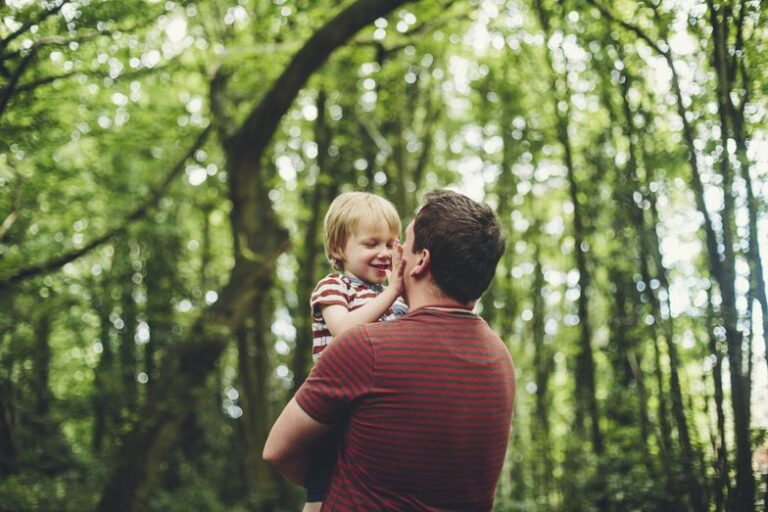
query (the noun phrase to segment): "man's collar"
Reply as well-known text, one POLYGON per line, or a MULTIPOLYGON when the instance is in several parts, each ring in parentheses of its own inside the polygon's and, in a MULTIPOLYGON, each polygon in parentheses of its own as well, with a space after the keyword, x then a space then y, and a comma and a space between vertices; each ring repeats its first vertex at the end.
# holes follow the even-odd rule
POLYGON ((474 309, 475 303, 473 302, 467 305, 455 302, 454 300, 449 302, 442 302, 428 303, 411 309, 411 311, 423 310, 431 310, 455 313, 468 313, 475 316, 474 309))

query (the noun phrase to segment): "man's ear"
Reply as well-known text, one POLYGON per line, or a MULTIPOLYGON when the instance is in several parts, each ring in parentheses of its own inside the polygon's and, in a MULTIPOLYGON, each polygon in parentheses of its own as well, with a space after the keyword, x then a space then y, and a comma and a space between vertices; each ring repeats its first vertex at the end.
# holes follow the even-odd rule
POLYGON ((419 277, 425 275, 429 270, 431 258, 429 250, 423 249, 418 256, 415 266, 412 269, 410 273, 410 277, 419 277))

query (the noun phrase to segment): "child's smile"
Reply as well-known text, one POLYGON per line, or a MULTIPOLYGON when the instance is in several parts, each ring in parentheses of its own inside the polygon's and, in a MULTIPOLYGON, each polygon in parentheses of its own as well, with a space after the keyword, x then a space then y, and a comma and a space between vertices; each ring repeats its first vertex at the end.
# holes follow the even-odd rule
POLYGON ((342 255, 343 265, 345 272, 371 284, 382 284, 386 279, 391 268, 392 252, 398 234, 392 233, 386 225, 371 226, 366 223, 362 223, 355 232, 348 239, 342 255))

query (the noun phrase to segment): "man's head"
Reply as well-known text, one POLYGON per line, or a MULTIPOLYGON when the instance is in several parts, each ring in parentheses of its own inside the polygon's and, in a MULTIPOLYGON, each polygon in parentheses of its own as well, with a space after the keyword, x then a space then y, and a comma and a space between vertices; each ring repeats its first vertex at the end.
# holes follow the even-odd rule
POLYGON ((380 267, 390 265, 392 245, 399 239, 401 224, 399 216, 393 205, 385 199, 372 194, 361 192, 347 192, 336 197, 329 207, 324 223, 326 256, 337 271, 350 271, 361 279, 378 284, 386 278, 385 272, 380 267))
POLYGON ((466 304, 478 299, 491 283, 498 262, 504 251, 505 244, 499 223, 490 207, 476 202, 461 194, 445 190, 438 190, 426 195, 424 204, 407 230, 406 250, 416 256, 416 261, 407 262, 406 273, 420 274, 428 267, 432 282, 442 294, 461 303, 466 304), (425 260, 429 266, 422 268, 418 263, 425 260))

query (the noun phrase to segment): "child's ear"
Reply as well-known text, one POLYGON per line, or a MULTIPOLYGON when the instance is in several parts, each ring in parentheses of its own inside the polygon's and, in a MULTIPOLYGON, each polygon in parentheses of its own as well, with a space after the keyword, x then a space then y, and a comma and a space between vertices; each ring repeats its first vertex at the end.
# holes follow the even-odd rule
POLYGON ((411 269, 410 276, 415 277, 423 276, 429 269, 431 258, 429 250, 423 249, 417 258, 415 266, 411 269))
POLYGON ((338 261, 339 262, 343 261, 343 254, 341 254, 339 250, 334 250, 329 252, 330 257, 334 260, 338 261))

